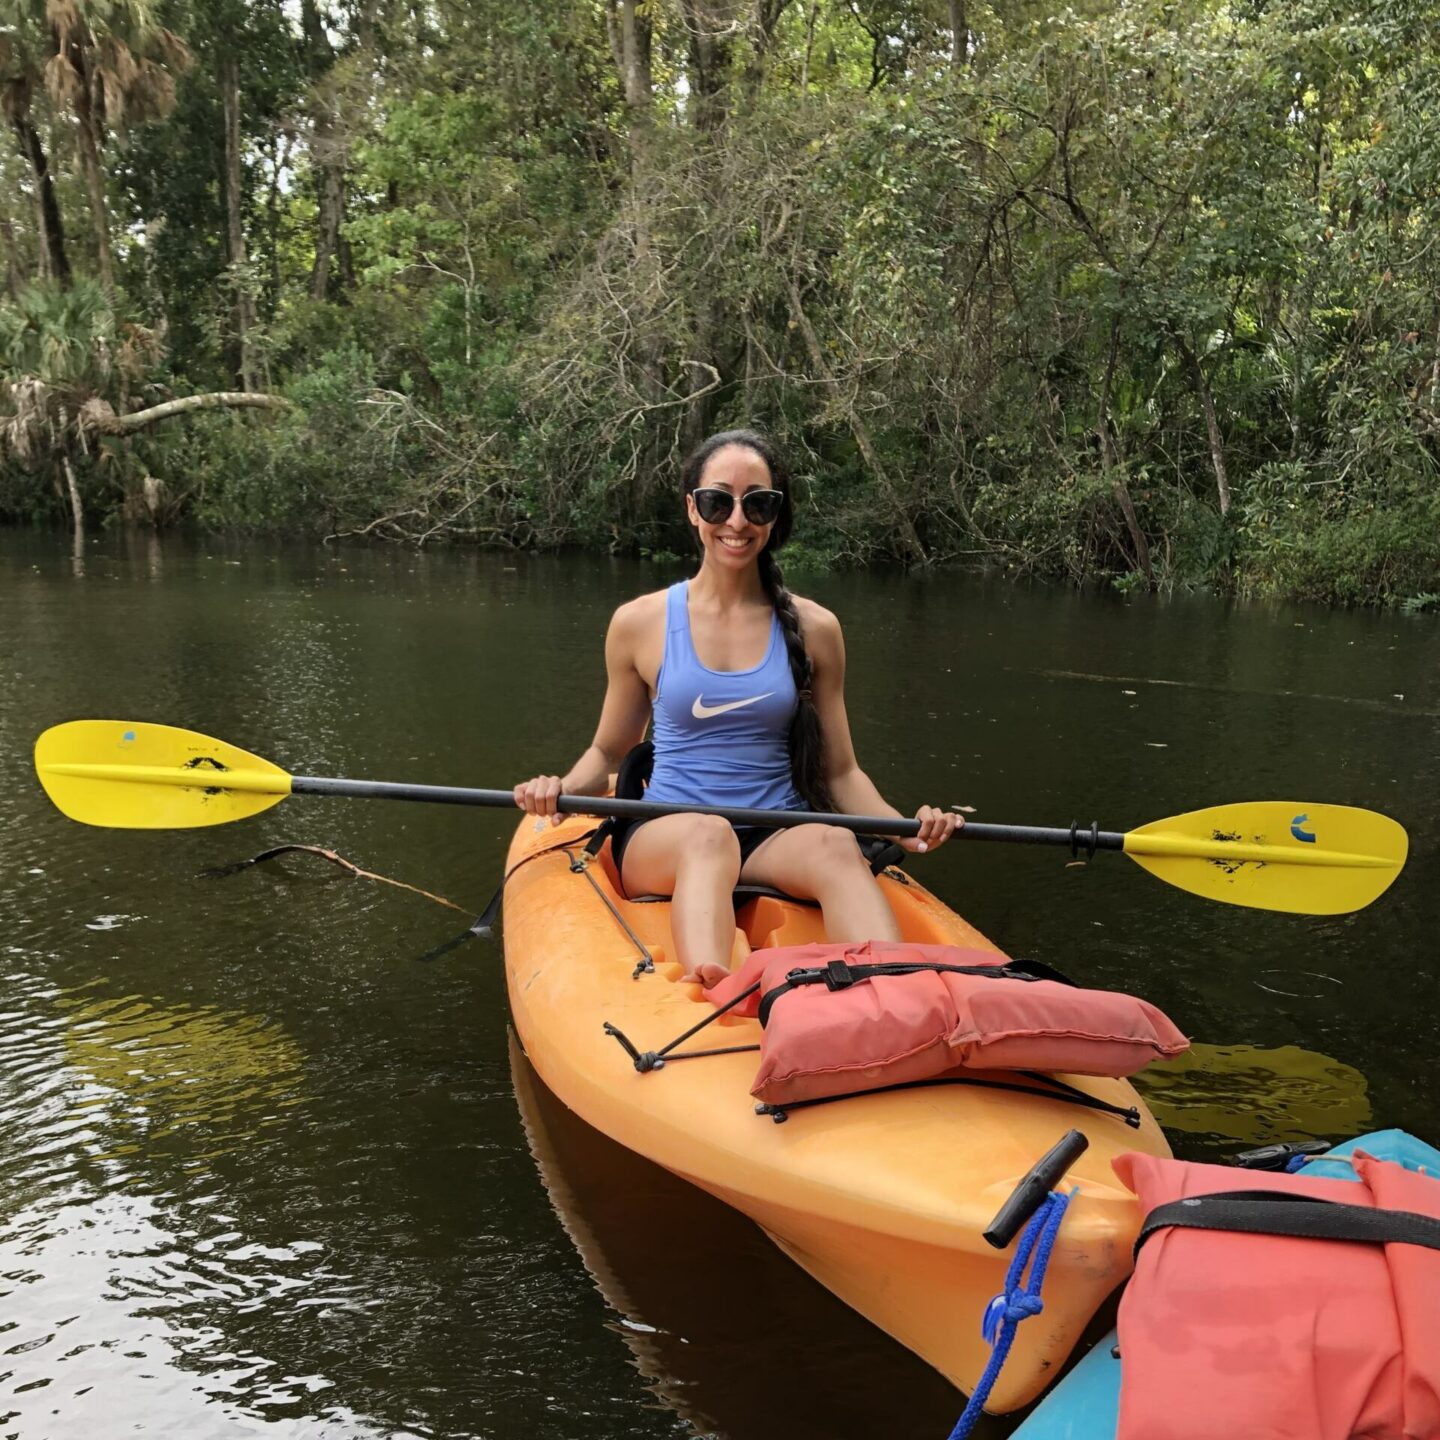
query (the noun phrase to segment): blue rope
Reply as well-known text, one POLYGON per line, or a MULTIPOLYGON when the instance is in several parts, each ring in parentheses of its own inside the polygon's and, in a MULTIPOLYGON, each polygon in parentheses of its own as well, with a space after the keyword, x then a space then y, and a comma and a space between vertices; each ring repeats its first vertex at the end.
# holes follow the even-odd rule
POLYGON ((1051 1191, 1021 1234, 1007 1275, 1004 1291, 989 1302, 982 1323, 982 1336, 993 1347, 990 1360, 948 1440, 966 1440, 977 1423, 1012 1346, 1019 1322, 1044 1310, 1040 1292, 1061 1221, 1077 1189, 1072 1189, 1069 1195, 1051 1191), (1033 1251, 1034 1261, 1028 1282, 1023 1279, 1033 1251))

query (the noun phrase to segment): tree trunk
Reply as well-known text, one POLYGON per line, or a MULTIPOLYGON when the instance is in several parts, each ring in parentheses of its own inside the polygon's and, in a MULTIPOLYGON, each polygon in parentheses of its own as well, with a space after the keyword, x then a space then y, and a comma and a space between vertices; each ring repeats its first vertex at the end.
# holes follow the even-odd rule
POLYGON ((618 60, 625 101, 634 121, 637 112, 648 107, 652 95, 651 42, 652 30, 648 16, 640 13, 638 7, 640 0, 621 0, 619 35, 620 50, 618 60))
POLYGON ((225 167, 224 187, 227 222, 227 242, 232 283, 235 294, 235 320, 238 345, 238 374, 241 390, 250 391, 256 389, 251 352, 251 333, 254 323, 254 305, 247 268, 247 256, 242 210, 240 110, 240 92, 238 62, 232 50, 221 59, 219 80, 223 102, 225 167))
POLYGON ((793 0, 755 0, 755 14, 752 28, 753 42, 750 55, 746 64, 746 84, 748 92, 753 95, 760 89, 777 27, 781 19, 793 0))
POLYGON ((277 309, 281 287, 280 254, 280 177, 287 171, 293 140, 293 134, 287 131, 282 145, 272 139, 271 150, 272 167, 266 202, 267 249, 269 264, 268 281, 264 298, 266 318, 273 321, 277 309))
POLYGON ((1110 339, 1097 414, 1097 431, 1101 449, 1102 465, 1112 482, 1112 487, 1130 535, 1134 562, 1149 584, 1153 584, 1152 565, 1148 541, 1140 525, 1123 471, 1119 465, 1110 426, 1109 403, 1115 366, 1118 354, 1119 320, 1112 319, 1110 339))
POLYGON ((164 287, 160 277, 155 243, 164 221, 147 223, 144 228, 144 244, 138 247, 141 260, 145 296, 151 311, 152 325, 159 335, 164 336, 170 331, 164 287))
POLYGON ((68 496, 71 508, 73 531, 78 555, 79 547, 83 544, 84 526, 83 509, 73 468, 68 455, 62 452, 61 461, 67 484, 68 496))
POLYGON ((100 281, 107 298, 114 302, 115 281, 108 229, 108 208, 105 195, 104 175, 99 155, 100 143, 99 123, 91 103, 87 75, 79 89, 75 108, 78 122, 76 129, 77 148, 83 177, 90 203, 100 281))
POLYGON ((816 27, 819 13, 819 0, 810 0, 806 14, 806 28, 801 75, 800 90, 802 96, 808 93, 810 69, 813 52, 816 27))
POLYGON ((1231 505, 1231 494, 1225 455, 1213 394, 1195 352, 1178 333, 1171 332, 1190 375, 1193 387, 1201 404, 1205 419, 1209 449, 1216 481, 1221 516, 1227 516, 1231 505))
POLYGON ((64 288, 69 288, 72 278, 66 250, 62 219, 41 136, 27 115, 17 115, 11 120, 23 154, 29 163, 35 180, 36 201, 41 240, 42 274, 54 279, 64 288))
POLYGON ((5 294, 12 298, 18 293, 22 280, 18 259, 13 223, 8 213, 0 214, 0 243, 3 243, 5 258, 5 294))
POLYGON ((631 186, 638 192, 646 166, 653 86, 651 58, 652 29, 644 0, 606 0, 605 22, 612 55, 621 84, 629 125, 631 186))
POLYGON ((334 94, 325 93, 326 83, 334 67, 335 54, 315 0, 301 0, 301 26, 306 45, 307 67, 311 82, 310 108, 312 117, 311 157, 317 176, 317 218, 316 253, 309 287, 313 299, 326 300, 348 279, 349 263, 341 232, 344 214, 345 146, 334 94))
POLYGON ((730 54, 730 38, 735 31, 736 13, 735 0, 682 0, 681 7, 689 37, 689 109, 693 126, 703 132, 714 132, 722 126, 728 111, 728 89, 730 54))
POLYGON ((952 65, 957 69, 963 69, 968 63, 969 43, 970 36, 966 16, 964 0, 949 0, 949 15, 952 34, 952 48, 951 55, 952 65))
POLYGON ((1436 313, 1435 341, 1431 372, 1430 397, 1430 407, 1433 413, 1440 413, 1440 306, 1437 306, 1436 313))
MULTIPOLYGON (((332 160, 317 159, 317 223, 316 252, 310 287, 312 298, 322 301, 330 296, 332 285, 338 288, 342 267, 340 254, 344 175, 343 168, 332 160)), ((333 130, 328 120, 317 119, 314 134, 314 148, 311 154, 321 155, 334 146, 333 130)))

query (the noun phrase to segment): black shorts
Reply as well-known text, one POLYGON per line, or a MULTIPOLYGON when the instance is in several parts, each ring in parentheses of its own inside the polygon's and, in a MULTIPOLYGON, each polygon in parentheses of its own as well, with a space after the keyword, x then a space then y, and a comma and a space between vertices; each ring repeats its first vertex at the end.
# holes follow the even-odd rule
MULTIPOLYGON (((739 844, 742 867, 759 846, 783 827, 766 826, 731 825, 739 844)), ((618 821, 610 840, 612 860, 623 887, 622 865, 625 851, 634 834, 647 820, 622 820, 618 821)))

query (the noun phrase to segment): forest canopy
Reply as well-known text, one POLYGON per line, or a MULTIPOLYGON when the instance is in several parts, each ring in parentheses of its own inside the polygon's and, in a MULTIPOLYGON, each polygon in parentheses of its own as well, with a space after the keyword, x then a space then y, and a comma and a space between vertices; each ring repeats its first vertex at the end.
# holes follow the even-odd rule
POLYGON ((407 542, 599 547, 656 554, 686 545, 675 496, 679 456, 711 429, 744 422, 774 433, 798 475, 798 557, 817 562, 992 563, 1025 573, 1146 586, 1186 583, 1343 601, 1436 604, 1440 580, 1440 4, 1422 0, 1095 0, 1059 9, 1024 0, 386 0, 0 0, 0 252, 0 517, 13 522, 145 521, 407 542))

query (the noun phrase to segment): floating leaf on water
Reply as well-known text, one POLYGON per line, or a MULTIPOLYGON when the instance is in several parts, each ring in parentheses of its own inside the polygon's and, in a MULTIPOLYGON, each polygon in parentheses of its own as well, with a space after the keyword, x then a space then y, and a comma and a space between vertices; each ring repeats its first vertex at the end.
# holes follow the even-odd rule
POLYGON ((85 928, 94 931, 106 931, 115 929, 125 922, 141 919, 140 916, 125 914, 103 914, 86 923, 85 928))

